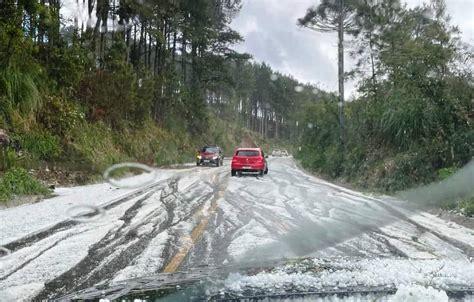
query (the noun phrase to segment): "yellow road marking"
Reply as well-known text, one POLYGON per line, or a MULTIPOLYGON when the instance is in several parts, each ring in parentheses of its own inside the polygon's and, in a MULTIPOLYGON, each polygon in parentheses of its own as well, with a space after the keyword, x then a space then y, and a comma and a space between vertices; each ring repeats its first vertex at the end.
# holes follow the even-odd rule
MULTIPOLYGON (((209 221, 209 218, 214 214, 218 207, 217 199, 222 197, 225 193, 223 191, 219 191, 216 197, 211 201, 211 205, 207 214, 200 222, 192 231, 190 236, 185 236, 183 240, 184 244, 183 245, 169 262, 164 269, 163 272, 167 273, 171 273, 175 272, 179 267, 191 249, 201 236, 203 233, 209 221)), ((198 216, 202 215, 202 209, 199 214, 198 216)))

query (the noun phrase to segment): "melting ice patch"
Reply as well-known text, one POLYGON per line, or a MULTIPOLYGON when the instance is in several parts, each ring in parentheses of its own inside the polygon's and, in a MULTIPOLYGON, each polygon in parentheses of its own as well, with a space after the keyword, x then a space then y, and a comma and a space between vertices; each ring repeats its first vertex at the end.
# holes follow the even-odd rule
POLYGON ((468 261, 432 260, 386 259, 366 259, 358 260, 343 258, 328 260, 316 259, 308 259, 296 264, 290 264, 253 275, 232 274, 225 280, 225 288, 228 292, 237 294, 248 291, 261 293, 282 294, 291 292, 319 291, 363 287, 379 287, 396 288, 400 290, 399 296, 402 297, 409 292, 408 287, 418 286, 419 289, 432 287, 431 294, 435 296, 435 291, 442 290, 437 295, 443 295, 442 291, 454 285, 459 286, 474 286, 474 265, 468 261))

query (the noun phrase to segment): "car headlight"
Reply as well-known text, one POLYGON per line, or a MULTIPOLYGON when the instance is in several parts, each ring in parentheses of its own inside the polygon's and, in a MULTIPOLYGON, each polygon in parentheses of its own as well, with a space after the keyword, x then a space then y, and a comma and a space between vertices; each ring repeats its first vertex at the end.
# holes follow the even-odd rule
POLYGON ((201 155, 197 155, 197 158, 200 159, 202 158, 201 155))
POLYGON ((214 156, 212 159, 216 160, 217 158, 218 160, 218 156, 214 156))

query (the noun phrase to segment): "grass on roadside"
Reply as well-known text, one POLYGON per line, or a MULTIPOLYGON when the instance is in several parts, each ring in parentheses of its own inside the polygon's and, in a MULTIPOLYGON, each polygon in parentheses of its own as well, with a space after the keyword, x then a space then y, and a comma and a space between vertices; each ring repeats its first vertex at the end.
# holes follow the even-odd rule
POLYGON ((474 217, 474 197, 469 198, 471 199, 467 199, 463 201, 459 204, 459 207, 464 215, 468 217, 474 217))
POLYGON ((14 168, 7 171, 0 179, 0 202, 5 202, 14 197, 20 195, 45 195, 51 191, 47 188, 32 176, 24 169, 20 168, 14 168))

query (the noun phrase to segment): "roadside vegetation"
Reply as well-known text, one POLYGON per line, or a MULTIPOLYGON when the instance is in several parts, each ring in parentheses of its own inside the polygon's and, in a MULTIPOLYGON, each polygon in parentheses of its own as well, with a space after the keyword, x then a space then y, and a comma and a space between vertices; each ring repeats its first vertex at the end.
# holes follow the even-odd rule
MULTIPOLYGON (((350 49, 351 56, 357 61, 356 68, 346 76, 358 75, 361 79, 358 88, 358 96, 345 105, 345 124, 341 135, 338 117, 338 104, 335 96, 307 106, 301 152, 296 153, 306 167, 322 174, 355 184, 360 187, 385 192, 399 191, 419 185, 438 181, 448 177, 471 160, 474 154, 474 92, 472 68, 472 47, 462 42, 458 29, 450 24, 444 1, 432 1, 428 4, 409 9, 399 1, 391 0, 382 2, 374 6, 348 5, 349 14, 353 19, 352 28, 347 30, 347 36, 354 40, 355 48, 350 49)), ((472 215, 473 199, 468 199, 454 205, 464 209, 468 215, 472 215)))
MULTIPOLYGON (((235 147, 242 144, 257 144, 269 152, 274 148, 287 148, 310 170, 334 179, 345 181, 366 189, 392 192, 439 180, 469 162, 474 154, 472 48, 461 40, 457 28, 450 25, 443 0, 409 9, 398 0, 381 1, 369 6, 360 1, 347 1, 347 18, 352 19, 345 33, 352 47, 346 50, 358 64, 344 76, 360 79, 357 97, 345 103, 345 126, 340 128, 338 94, 326 92, 314 85, 301 83, 290 76, 273 71, 268 65, 251 61, 250 55, 238 53, 231 47, 243 38, 228 26, 241 7, 241 1, 205 0, 162 0, 141 5, 137 2, 86 1, 90 23, 73 16, 63 16, 62 1, 0 1, 0 171, 3 199, 11 195, 45 192, 34 186, 19 190, 5 183, 10 171, 28 171, 29 176, 45 180, 45 174, 54 169, 67 170, 55 180, 74 177, 72 171, 81 170, 87 176, 71 181, 78 184, 94 180, 109 165, 125 161, 135 161, 152 165, 164 166, 193 160, 194 152, 204 144, 220 144, 228 157, 235 147)), ((462 202, 467 212, 472 211, 472 198, 462 202)))
POLYGON ((274 73, 267 65, 249 62, 250 56, 232 51, 231 46, 243 38, 228 25, 241 7, 240 1, 203 0, 159 1, 143 5, 134 2, 88 1, 85 5, 89 14, 89 20, 78 20, 76 16, 62 15, 65 11, 62 1, 30 1, 0 1, 0 175, 2 182, 2 201, 14 195, 44 193, 40 186, 22 186, 25 181, 33 181, 35 177, 47 184, 58 182, 83 183, 95 180, 109 165, 124 161, 132 161, 161 166, 192 161, 196 150, 204 144, 220 144, 229 156, 235 147, 244 142, 256 142, 260 144, 270 138, 288 139, 294 131, 286 106, 300 99, 293 88, 300 83, 290 77, 274 73), (73 171, 81 171, 80 177, 73 171), (14 184, 18 175, 18 186, 14 184))
POLYGON ((37 180, 32 177, 27 171, 21 168, 13 168, 8 171, 4 174, 0 180, 0 202, 5 202, 17 195, 47 195, 51 191, 47 188, 37 180))

